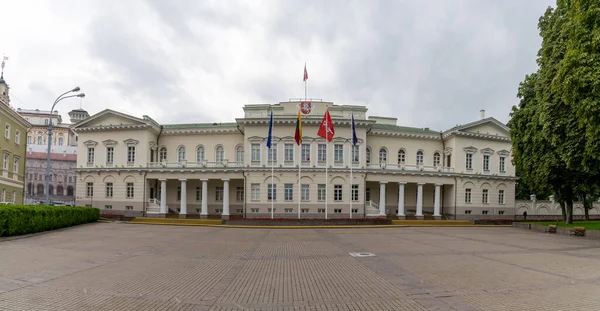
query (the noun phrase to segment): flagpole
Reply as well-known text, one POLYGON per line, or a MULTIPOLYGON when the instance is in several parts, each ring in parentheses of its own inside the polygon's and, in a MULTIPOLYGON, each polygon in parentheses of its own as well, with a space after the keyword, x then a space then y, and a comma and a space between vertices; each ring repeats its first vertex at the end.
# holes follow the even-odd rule
POLYGON ((298 178, 298 219, 302 218, 301 217, 301 165, 302 161, 301 154, 301 144, 299 144, 298 147, 299 151, 298 164, 299 171, 298 178))
MULTIPOLYGON (((274 165, 273 156, 272 158, 273 152, 271 155, 271 169, 272 167, 271 174, 271 214, 271 218, 274 219, 274 198, 275 200, 274 193, 274 165)), ((271 149, 270 147, 269 149, 271 149)))
MULTIPOLYGON (((353 190, 353 173, 352 169, 353 163, 353 146, 354 146, 352 141, 351 139, 350 148, 350 193, 350 219, 352 219, 352 214, 353 214, 352 210, 353 190)), ((351 135, 353 135, 352 132, 351 135)))
MULTIPOLYGON (((329 153, 328 150, 329 143, 328 138, 328 131, 327 129, 325 130, 326 134, 326 168, 325 173, 326 185, 326 191, 325 210, 325 219, 328 219, 328 172, 329 153)), ((330 125, 328 124, 327 126, 329 127, 330 125)))

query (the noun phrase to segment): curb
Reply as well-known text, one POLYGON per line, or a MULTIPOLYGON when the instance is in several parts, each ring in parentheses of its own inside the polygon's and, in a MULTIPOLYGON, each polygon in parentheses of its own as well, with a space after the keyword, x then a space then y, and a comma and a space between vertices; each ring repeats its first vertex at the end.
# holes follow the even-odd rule
POLYGON ((233 225, 223 225, 201 224, 168 223, 141 223, 125 222, 126 224, 143 225, 162 225, 185 226, 196 226, 211 227, 230 228, 253 229, 347 229, 370 228, 370 229, 377 228, 393 228, 416 227, 450 227, 454 228, 467 227, 512 227, 512 225, 437 225, 370 225, 348 226, 341 225, 327 226, 255 226, 233 225))

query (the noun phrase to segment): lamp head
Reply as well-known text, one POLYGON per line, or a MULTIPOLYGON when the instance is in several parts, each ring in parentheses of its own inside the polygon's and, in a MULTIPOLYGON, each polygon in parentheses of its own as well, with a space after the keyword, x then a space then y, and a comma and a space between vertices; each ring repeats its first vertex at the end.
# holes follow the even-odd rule
POLYGON ((84 98, 85 97, 85 93, 81 93, 76 95, 78 96, 76 97, 84 98))
POLYGON ((76 87, 75 88, 70 91, 72 92, 76 92, 80 91, 80 87, 78 86, 76 87))

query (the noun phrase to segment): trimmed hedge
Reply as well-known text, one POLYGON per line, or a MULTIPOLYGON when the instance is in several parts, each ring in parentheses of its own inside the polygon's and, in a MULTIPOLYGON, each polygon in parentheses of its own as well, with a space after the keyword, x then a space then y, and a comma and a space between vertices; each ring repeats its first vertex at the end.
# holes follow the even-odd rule
POLYGON ((100 210, 96 208, 84 207, 56 206, 24 205, 0 205, 0 236, 11 236, 38 232, 56 229, 81 224, 98 221, 100 214, 100 210))

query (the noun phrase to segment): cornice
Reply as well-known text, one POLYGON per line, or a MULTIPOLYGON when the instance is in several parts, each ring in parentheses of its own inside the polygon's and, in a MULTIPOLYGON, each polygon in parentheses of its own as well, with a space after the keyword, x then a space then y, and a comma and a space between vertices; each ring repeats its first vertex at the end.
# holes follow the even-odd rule
POLYGON ((198 129, 167 129, 163 130, 162 135, 187 135, 208 134, 241 134, 237 128, 238 127, 226 128, 220 128, 216 128, 198 129))
POLYGON ((72 127, 72 130, 77 133, 82 132, 97 132, 103 131, 126 130, 151 130, 158 134, 158 129, 151 125, 147 124, 126 124, 124 125, 106 125, 87 127, 72 127))
MULTIPOLYGON (((241 125, 269 125, 269 118, 241 118, 236 120, 236 122, 241 125)), ((274 124, 287 125, 295 125, 297 120, 295 117, 293 118, 274 118, 274 124)), ((317 118, 311 117, 302 117, 302 125, 320 125, 322 121, 321 117, 317 118)), ((351 119, 339 119, 331 118, 334 123, 334 127, 339 126, 350 126, 351 122, 351 119)), ((375 123, 374 121, 366 120, 355 120, 355 127, 369 127, 375 123)))
POLYGON ((402 132, 383 130, 374 130, 367 134, 369 135, 366 136, 382 136, 401 137, 421 139, 432 140, 441 140, 440 136, 438 135, 419 133, 402 132))
POLYGON ((455 131, 444 134, 443 135, 444 140, 445 139, 449 137, 455 135, 453 136, 464 137, 477 138, 489 140, 494 140, 507 142, 511 142, 511 138, 496 135, 492 135, 479 133, 464 132, 455 131))

